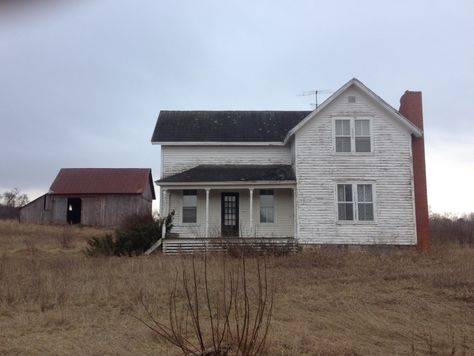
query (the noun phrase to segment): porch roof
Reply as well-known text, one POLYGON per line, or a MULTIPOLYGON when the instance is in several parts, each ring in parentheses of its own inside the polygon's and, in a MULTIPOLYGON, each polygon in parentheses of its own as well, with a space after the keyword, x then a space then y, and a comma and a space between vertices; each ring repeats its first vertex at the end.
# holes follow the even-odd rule
POLYGON ((200 165, 185 171, 156 181, 157 185, 169 185, 179 183, 204 183, 217 182, 250 183, 260 182, 285 183, 295 182, 295 175, 290 165, 200 165))

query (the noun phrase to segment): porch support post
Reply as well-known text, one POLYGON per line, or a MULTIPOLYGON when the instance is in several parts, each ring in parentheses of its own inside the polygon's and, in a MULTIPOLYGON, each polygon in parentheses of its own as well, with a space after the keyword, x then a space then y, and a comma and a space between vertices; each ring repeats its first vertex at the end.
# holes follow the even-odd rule
MULTIPOLYGON (((167 216, 169 212, 169 208, 170 204, 169 199, 169 190, 165 189, 163 189, 163 204, 162 202, 163 211, 159 213, 162 217, 163 220, 164 218, 165 220, 167 216)), ((165 223, 163 223, 162 227, 161 238, 164 239, 166 234, 166 219, 165 221, 165 223)))
POLYGON ((209 197, 210 189, 208 188, 205 189, 206 193, 206 213, 205 230, 206 238, 210 237, 209 236, 209 197))
POLYGON ((250 228, 249 235, 252 236, 253 230, 253 194, 254 188, 249 188, 249 198, 250 206, 249 210, 250 214, 249 221, 250 228))
POLYGON ((297 237, 298 231, 298 225, 297 206, 298 208, 297 201, 297 187, 293 187, 293 205, 294 213, 293 211, 294 230, 294 239, 298 238, 297 237))

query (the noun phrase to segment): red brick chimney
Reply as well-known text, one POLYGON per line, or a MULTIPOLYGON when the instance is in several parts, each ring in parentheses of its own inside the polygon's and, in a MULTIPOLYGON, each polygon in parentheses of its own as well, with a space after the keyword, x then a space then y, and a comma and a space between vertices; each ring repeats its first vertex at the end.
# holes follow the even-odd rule
MULTIPOLYGON (((413 165, 414 185, 415 205, 416 219, 417 241, 417 248, 421 251, 429 251, 431 248, 431 237, 429 227, 429 217, 427 195, 426 173, 425 164, 424 137, 418 137, 412 136, 412 153, 413 165)), ((423 130, 422 95, 420 91, 406 91, 400 99, 400 107, 399 112, 421 130, 423 130)))

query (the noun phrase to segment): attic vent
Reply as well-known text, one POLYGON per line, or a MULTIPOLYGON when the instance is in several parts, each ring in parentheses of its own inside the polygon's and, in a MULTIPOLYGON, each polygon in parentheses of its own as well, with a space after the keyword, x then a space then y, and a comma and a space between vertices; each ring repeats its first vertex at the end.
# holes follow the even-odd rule
POLYGON ((348 102, 351 103, 355 103, 356 101, 356 97, 354 96, 348 96, 348 102))

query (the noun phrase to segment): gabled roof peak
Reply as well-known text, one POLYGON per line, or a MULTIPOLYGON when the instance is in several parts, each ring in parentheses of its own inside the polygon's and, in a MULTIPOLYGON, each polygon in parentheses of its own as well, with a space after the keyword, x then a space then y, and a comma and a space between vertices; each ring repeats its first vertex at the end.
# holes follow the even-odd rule
POLYGON ((287 135, 284 142, 286 143, 289 139, 294 134, 309 121, 313 119, 319 113, 337 98, 343 94, 349 88, 354 85, 368 96, 373 99, 385 110, 397 120, 414 135, 418 137, 422 136, 422 130, 416 126, 380 97, 376 94, 358 79, 354 77, 346 83, 335 92, 320 105, 303 120, 290 130, 287 135))

